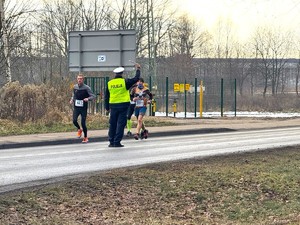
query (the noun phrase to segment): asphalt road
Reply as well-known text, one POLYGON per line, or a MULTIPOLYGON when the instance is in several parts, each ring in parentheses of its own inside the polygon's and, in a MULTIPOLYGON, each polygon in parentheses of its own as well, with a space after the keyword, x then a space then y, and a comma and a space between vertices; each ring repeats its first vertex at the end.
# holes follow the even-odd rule
POLYGON ((294 127, 283 128, 235 131, 229 132, 196 134, 156 137, 152 137, 146 140, 137 140, 128 139, 123 141, 125 148, 109 148, 106 142, 102 142, 90 143, 85 145, 79 144, 74 144, 50 146, 9 149, 0 151, 0 192, 3 192, 30 186, 54 182, 83 174, 123 167, 133 166, 198 157, 204 157, 216 155, 259 150, 287 146, 300 145, 300 128, 294 127))

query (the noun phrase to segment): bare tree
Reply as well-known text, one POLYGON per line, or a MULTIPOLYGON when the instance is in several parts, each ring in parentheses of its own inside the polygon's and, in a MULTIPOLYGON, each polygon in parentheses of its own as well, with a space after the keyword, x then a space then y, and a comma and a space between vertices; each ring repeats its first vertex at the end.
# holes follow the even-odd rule
POLYGON ((4 56, 6 69, 5 75, 7 82, 11 82, 11 67, 9 51, 9 47, 7 31, 7 27, 5 18, 4 7, 4 0, 1 0, 0 5, 0 9, 1 15, 0 13, 1 19, 1 27, 0 27, 2 31, 3 49, 4 56))
POLYGON ((174 77, 177 81, 182 81, 190 75, 192 74, 193 69, 192 64, 192 60, 193 56, 192 54, 194 46, 195 38, 195 31, 192 23, 188 17, 185 15, 180 17, 169 32, 169 38, 170 46, 172 46, 171 51, 171 56, 173 59, 172 67, 174 71, 172 73, 174 77))
MULTIPOLYGON (((147 61, 144 62, 148 64, 148 76, 152 75, 155 79, 157 72, 157 61, 160 56, 165 56, 166 42, 166 38, 169 31, 174 23, 174 19, 175 10, 170 10, 169 6, 172 0, 163 0, 159 1, 151 0, 131 0, 130 5, 126 5, 126 7, 130 7, 130 22, 129 27, 135 29, 137 32, 137 56, 140 58, 147 58, 147 61)), ((122 16, 126 18, 128 14, 122 13, 124 8, 125 8, 125 2, 130 2, 128 1, 124 1, 123 7, 118 6, 118 17, 122 16)), ((119 19, 115 21, 123 21, 124 19, 119 19)))
POLYGON ((171 37, 170 42, 171 42, 175 43, 171 45, 174 47, 172 48, 171 53, 172 55, 179 54, 184 54, 192 58, 195 55, 192 55, 193 47, 194 49, 194 44, 196 40, 195 35, 197 35, 195 32, 195 26, 193 22, 189 19, 187 15, 184 15, 179 18, 177 23, 174 26, 172 30, 170 30, 171 33, 171 37))
POLYGON ((234 46, 235 57, 233 62, 232 75, 236 78, 237 84, 239 91, 239 93, 242 97, 243 95, 244 85, 249 75, 250 77, 250 63, 248 51, 247 45, 236 44, 236 46, 234 46))
POLYGON ((298 53, 299 57, 297 61, 296 73, 295 82, 295 90, 297 95, 299 95, 299 86, 300 70, 300 50, 298 50, 298 53))
POLYGON ((73 0, 57 0, 50 3, 49 1, 44 1, 44 8, 41 14, 41 23, 46 29, 46 33, 50 35, 53 43, 54 43, 66 58, 68 54, 68 35, 69 31, 80 30, 80 20, 81 16, 80 11, 81 7, 81 3, 78 3, 73 0))
POLYGON ((190 79, 194 78, 194 71, 195 71, 192 59, 200 52, 204 45, 208 43, 210 37, 206 31, 201 31, 199 27, 195 22, 188 17, 188 15, 183 15, 177 19, 172 27, 170 27, 168 34, 168 44, 169 42, 168 50, 170 48, 169 55, 164 55, 173 58, 172 68, 175 70, 173 74, 177 74, 177 79, 181 78, 190 78, 190 79))
POLYGON ((114 29, 127 29, 131 28, 130 9, 130 2, 127 0, 121 0, 120 3, 116 2, 118 3, 116 8, 115 9, 115 14, 116 16, 114 20, 111 20, 112 24, 112 27, 114 27, 114 29))
POLYGON ((6 2, 5 0, 0 0, 0 20, 1 42, 1 71, 5 72, 3 74, 6 79, 6 82, 12 82, 12 69, 11 67, 14 62, 14 58, 20 54, 20 51, 16 51, 16 49, 22 49, 22 45, 27 41, 23 37, 25 28, 27 24, 26 22, 32 11, 31 1, 20 1, 12 5, 10 1, 6 2))
POLYGON ((280 30, 276 31, 275 29, 265 28, 258 28, 254 37, 254 45, 260 59, 263 70, 262 75, 264 79, 264 87, 263 96, 265 96, 267 92, 267 89, 270 84, 271 90, 272 95, 276 95, 278 91, 278 87, 282 78, 283 74, 283 70, 285 65, 287 61, 287 57, 289 56, 291 48, 291 43, 292 37, 291 33, 285 33, 280 30))
POLYGON ((108 29, 110 28, 110 24, 112 24, 112 19, 111 17, 112 13, 112 9, 110 3, 109 5, 109 0, 105 0, 101 1, 97 0, 92 0, 86 3, 86 1, 81 0, 80 4, 81 18, 81 24, 82 30, 99 30, 108 29))
POLYGON ((215 76, 215 79, 223 78, 227 78, 232 79, 232 63, 234 47, 236 42, 235 35, 233 28, 233 24, 231 20, 227 19, 219 18, 212 35, 213 37, 212 44, 213 48, 212 53, 212 57, 215 58, 215 64, 213 67, 214 72, 215 76))

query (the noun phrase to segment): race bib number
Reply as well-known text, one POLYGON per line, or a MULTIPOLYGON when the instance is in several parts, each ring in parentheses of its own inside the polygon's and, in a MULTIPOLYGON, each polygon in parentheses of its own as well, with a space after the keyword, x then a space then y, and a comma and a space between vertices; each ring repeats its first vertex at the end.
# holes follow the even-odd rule
POLYGON ((144 100, 137 100, 136 102, 136 106, 139 107, 145 106, 144 105, 144 100))
POLYGON ((84 103, 84 101, 82 100, 75 100, 75 106, 79 107, 83 107, 84 103))

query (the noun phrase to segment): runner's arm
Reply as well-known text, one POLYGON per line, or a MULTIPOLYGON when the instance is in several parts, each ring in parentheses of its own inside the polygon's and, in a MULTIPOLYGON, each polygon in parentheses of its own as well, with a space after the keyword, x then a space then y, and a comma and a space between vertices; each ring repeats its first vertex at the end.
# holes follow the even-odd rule
POLYGON ((88 87, 87 90, 89 96, 88 99, 90 101, 94 100, 96 97, 96 96, 92 91, 90 87, 88 87))
POLYGON ((126 79, 125 81, 126 83, 126 88, 128 91, 131 87, 132 86, 139 80, 140 76, 140 69, 137 69, 136 72, 135 77, 126 79))

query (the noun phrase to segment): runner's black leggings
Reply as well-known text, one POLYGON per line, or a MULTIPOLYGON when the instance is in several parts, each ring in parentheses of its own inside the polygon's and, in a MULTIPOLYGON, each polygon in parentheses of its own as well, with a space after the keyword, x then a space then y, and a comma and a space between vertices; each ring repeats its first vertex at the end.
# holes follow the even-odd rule
POLYGON ((135 104, 130 104, 129 109, 128 107, 127 120, 130 120, 134 112, 135 108, 135 104))
POLYGON ((78 120, 79 115, 81 115, 81 123, 82 129, 84 133, 84 137, 87 137, 87 131, 86 122, 87 112, 87 108, 76 108, 75 106, 73 113, 73 123, 79 130, 80 128, 80 127, 77 120, 78 120))

